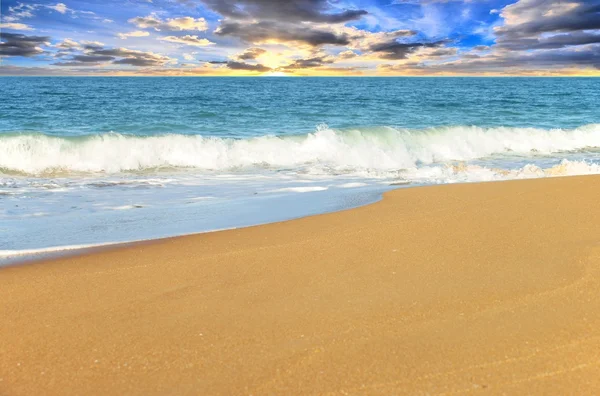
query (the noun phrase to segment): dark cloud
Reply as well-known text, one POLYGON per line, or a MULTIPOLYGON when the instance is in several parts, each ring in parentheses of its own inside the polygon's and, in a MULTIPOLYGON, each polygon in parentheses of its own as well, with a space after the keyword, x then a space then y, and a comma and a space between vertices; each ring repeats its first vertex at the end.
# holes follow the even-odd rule
POLYGON ((333 8, 330 1, 326 0, 202 0, 208 7, 220 14, 228 18, 243 20, 266 20, 292 22, 342 23, 358 19, 362 16, 368 13, 364 10, 338 10, 333 8))
POLYGON ((72 58, 75 61, 86 63, 87 62, 105 62, 110 61, 114 59, 114 57, 105 55, 77 55, 72 58))
POLYGON ((325 24, 337 24, 359 19, 368 12, 361 10, 340 9, 333 6, 334 2, 327 0, 287 0, 283 1, 267 0, 202 0, 211 9, 225 17, 215 32, 217 35, 237 37, 247 43, 260 43, 272 40, 280 42, 286 42, 301 43, 316 47, 328 44, 335 45, 346 45, 350 44, 350 39, 345 33, 338 33, 325 24))
POLYGON ((433 42, 425 42, 401 43, 393 40, 387 42, 375 44, 368 48, 371 51, 378 54, 380 58, 394 60, 406 59, 409 54, 420 48, 431 48, 440 47, 448 42, 444 40, 433 42))
POLYGON ((288 65, 283 68, 285 70, 303 69, 320 67, 326 64, 330 64, 334 62, 333 58, 321 56, 317 56, 319 57, 315 57, 303 59, 299 59, 288 65))
POLYGON ((267 72, 272 70, 272 69, 266 66, 259 64, 249 64, 244 62, 232 61, 228 61, 226 64, 229 69, 236 70, 243 70, 261 72, 267 72))
MULTIPOLYGON (((83 44, 83 53, 72 55, 63 61, 54 63, 53 65, 67 67, 83 66, 87 67, 92 66, 96 66, 108 62, 119 65, 128 65, 140 67, 148 67, 163 66, 169 62, 172 58, 151 52, 146 52, 124 48, 104 48, 101 43, 90 43, 88 42, 83 44)), ((55 55, 56 58, 61 58, 65 55, 60 52, 55 55)))
POLYGON ((510 74, 516 71, 520 73, 529 71, 548 72, 555 70, 586 67, 593 67, 600 70, 600 47, 591 47, 587 49, 576 49, 540 50, 528 52, 507 52, 483 56, 472 54, 464 54, 459 60, 432 65, 407 65, 383 65, 382 68, 392 71, 407 71, 409 66, 416 72, 429 73, 449 72, 465 74, 490 73, 499 74, 510 74))
POLYGON ((267 52, 267 51, 261 48, 253 47, 254 48, 249 48, 247 49, 242 53, 238 55, 237 56, 238 59, 245 60, 253 60, 257 58, 259 56, 267 52))
POLYGON ((76 55, 64 62, 57 62, 52 65, 61 66, 96 66, 102 63, 111 61, 115 59, 113 56, 101 55, 76 55))
POLYGON ((89 53, 96 55, 104 55, 109 56, 122 57, 135 56, 140 53, 140 51, 125 49, 127 48, 103 48, 99 49, 95 49, 89 53))
POLYGON ((65 62, 56 62, 51 64, 55 66, 66 67, 76 67, 83 66, 85 67, 98 66, 102 63, 98 62, 88 63, 86 62, 69 61, 65 62))
POLYGON ((164 63, 160 62, 157 62, 151 59, 142 58, 136 57, 131 57, 129 58, 124 58, 117 60, 113 62, 114 64, 127 65, 135 66, 139 67, 160 66, 164 63))
POLYGON ((109 57, 123 58, 121 59, 115 60, 111 63, 117 64, 147 67, 154 66, 161 66, 167 63, 170 59, 169 57, 153 53, 127 49, 128 48, 107 48, 97 49, 97 48, 87 52, 88 55, 101 55, 109 57))
POLYGON ((435 57, 452 56, 457 54, 458 50, 456 48, 450 47, 446 47, 448 48, 441 48, 437 49, 434 51, 427 54, 428 57, 435 57))
POLYGON ((350 43, 349 37, 345 34, 337 34, 329 31, 302 25, 286 24, 268 21, 247 23, 237 22, 230 22, 224 21, 215 32, 219 36, 232 36, 237 37, 246 42, 255 43, 264 42, 270 40, 275 40, 283 42, 298 42, 308 44, 312 46, 318 46, 326 44, 342 45, 346 45, 350 43))
MULTIPOLYGON (((11 76, 61 76, 73 74, 74 75, 86 75, 90 73, 90 69, 84 70, 86 71, 77 72, 69 68, 67 72, 64 68, 42 67, 28 67, 8 65, 2 65, 0 68, 0 75, 11 76)), ((100 75, 106 73, 107 69, 93 69, 94 75, 100 75)))
MULTIPOLYGON (((419 5, 428 4, 441 3, 462 2, 466 0, 395 0, 393 4, 404 4, 419 5)), ((488 0, 472 0, 470 2, 478 1, 480 2, 484 2, 488 0)))
POLYGON ((497 27, 494 31, 497 37, 497 48, 519 51, 537 49, 555 49, 600 43, 600 34, 590 32, 590 30, 600 29, 600 0, 571 1, 569 2, 540 0, 521 0, 502 9, 501 14, 505 21, 504 25, 497 27))
POLYGON ((521 38, 512 40, 506 39, 500 41, 500 47, 515 50, 548 49, 553 49, 567 47, 600 43, 600 34, 597 34, 585 32, 572 32, 548 36, 544 36, 528 38, 521 38))
POLYGON ((508 18, 509 23, 495 30, 498 35, 523 36, 541 33, 556 32, 566 32, 596 29, 600 29, 600 0, 588 0, 576 2, 537 0, 521 0, 504 8, 501 14, 504 18, 508 18), (510 21, 513 17, 517 21, 510 21))
POLYGON ((96 42, 83 42, 82 41, 83 47, 85 50, 89 50, 91 51, 103 49, 104 45, 102 43, 96 42))
POLYGON ((41 54, 45 51, 39 47, 41 45, 48 45, 50 42, 50 37, 44 36, 29 36, 21 34, 17 34, 2 32, 0 32, 0 56, 15 56, 30 57, 41 54))

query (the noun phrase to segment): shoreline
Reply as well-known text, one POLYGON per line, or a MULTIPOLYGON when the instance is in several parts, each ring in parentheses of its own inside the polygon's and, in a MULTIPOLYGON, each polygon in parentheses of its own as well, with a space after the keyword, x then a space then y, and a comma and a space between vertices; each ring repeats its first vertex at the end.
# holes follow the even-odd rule
POLYGON ((0 323, 0 393, 95 394, 119 393, 138 394, 250 394, 293 393, 302 394, 479 393, 590 393, 600 390, 600 362, 595 351, 600 345, 600 212, 595 199, 600 192, 600 176, 593 175, 401 188, 384 193, 382 200, 355 208, 262 225, 146 241, 84 254, 0 268, 0 315, 9 319, 0 323))
POLYGON ((379 193, 372 193, 374 198, 366 202, 362 202, 355 206, 345 207, 339 209, 311 214, 301 215, 280 220, 226 228, 192 232, 153 238, 124 241, 103 242, 86 245, 76 245, 54 246, 43 248, 17 251, 26 253, 13 253, 5 255, 0 255, 0 271, 4 268, 24 265, 75 257, 82 255, 94 254, 100 252, 128 247, 134 245, 144 245, 171 239, 205 234, 210 233, 229 231, 280 223, 306 218, 351 210, 365 206, 371 205, 381 201, 387 192, 403 188, 417 188, 427 186, 418 184, 413 187, 410 187, 404 184, 390 184, 388 187, 379 193))
POLYGON ((375 198, 357 205, 338 209, 276 220, 226 228, 192 232, 145 239, 103 242, 79 245, 52 246, 44 248, 22 250, 26 253, 13 253, 5 255, 0 255, 0 271, 5 268, 70 258, 102 252, 108 250, 120 249, 139 244, 144 245, 171 239, 225 231, 229 231, 293 221, 300 219, 353 210, 361 207, 375 204, 383 200, 384 196, 390 192, 406 188, 413 188, 436 187, 450 185, 496 183, 553 178, 563 178, 591 176, 597 176, 593 175, 572 175, 548 176, 525 179, 517 179, 497 180, 473 182, 471 181, 451 183, 429 184, 417 183, 413 185, 403 182, 389 184, 387 188, 380 192, 373 194, 375 198))

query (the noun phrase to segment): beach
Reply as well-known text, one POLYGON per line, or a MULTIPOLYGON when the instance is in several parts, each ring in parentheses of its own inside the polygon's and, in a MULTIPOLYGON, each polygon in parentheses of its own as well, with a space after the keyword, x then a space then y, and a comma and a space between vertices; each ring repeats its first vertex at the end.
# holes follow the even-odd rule
POLYGON ((600 188, 600 176, 575 176, 571 177, 405 188, 386 193, 380 202, 353 209, 265 225, 154 241, 69 257, 0 269, 0 395, 150 394, 254 394, 591 394, 600 391, 600 188))

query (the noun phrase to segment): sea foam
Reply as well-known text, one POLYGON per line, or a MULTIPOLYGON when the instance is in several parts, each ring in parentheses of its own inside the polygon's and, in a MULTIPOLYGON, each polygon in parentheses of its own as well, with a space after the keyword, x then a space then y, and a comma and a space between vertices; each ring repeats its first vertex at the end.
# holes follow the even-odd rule
POLYGON ((312 134, 289 136, 267 136, 245 139, 220 138, 175 134, 152 136, 137 136, 112 133, 82 137, 57 137, 40 134, 13 134, 0 136, 0 171, 7 173, 15 172, 32 175, 56 172, 90 172, 113 173, 168 168, 192 168, 218 171, 251 168, 298 168, 310 171, 338 174, 350 174, 368 170, 385 171, 408 169, 452 161, 468 161, 498 155, 513 155, 534 156, 567 151, 588 150, 600 148, 600 124, 593 124, 570 130, 526 128, 439 127, 420 130, 401 129, 389 127, 359 128, 340 131, 321 126, 312 134))

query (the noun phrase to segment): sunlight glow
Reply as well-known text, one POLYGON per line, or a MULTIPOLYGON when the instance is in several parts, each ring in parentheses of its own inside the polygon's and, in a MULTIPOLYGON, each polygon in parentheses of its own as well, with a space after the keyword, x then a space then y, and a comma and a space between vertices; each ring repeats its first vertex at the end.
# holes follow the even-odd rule
POLYGON ((262 76, 269 77, 282 77, 289 76, 289 74, 287 74, 284 72, 278 71, 274 71, 276 72, 270 72, 262 74, 262 76))

